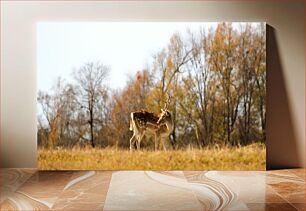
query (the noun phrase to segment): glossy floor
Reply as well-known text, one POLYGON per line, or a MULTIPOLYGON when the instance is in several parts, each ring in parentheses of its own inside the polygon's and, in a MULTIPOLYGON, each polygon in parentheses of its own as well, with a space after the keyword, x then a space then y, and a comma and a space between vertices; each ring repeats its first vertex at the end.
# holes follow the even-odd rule
POLYGON ((270 171, 153 171, 39 171, 32 169, 1 169, 1 210, 32 210, 36 209, 45 210, 51 209, 56 210, 278 210, 305 210, 305 169, 298 169, 270 171))

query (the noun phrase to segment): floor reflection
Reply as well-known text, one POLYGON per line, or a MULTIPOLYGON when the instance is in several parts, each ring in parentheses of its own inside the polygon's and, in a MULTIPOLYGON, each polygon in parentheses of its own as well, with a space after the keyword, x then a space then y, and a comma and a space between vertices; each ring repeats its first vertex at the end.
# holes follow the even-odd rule
POLYGON ((292 169, 272 171, 155 171, 118 171, 114 172, 108 171, 37 171, 33 169, 1 169, 0 175, 1 183, 1 210, 46 210, 50 209, 57 210, 305 210, 305 169, 292 169))

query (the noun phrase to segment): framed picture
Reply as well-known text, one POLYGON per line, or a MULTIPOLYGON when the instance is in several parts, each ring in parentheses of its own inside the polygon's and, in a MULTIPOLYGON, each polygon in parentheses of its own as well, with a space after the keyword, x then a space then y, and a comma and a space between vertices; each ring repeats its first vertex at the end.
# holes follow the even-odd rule
POLYGON ((37 114, 38 168, 42 170, 73 170, 77 169, 118 170, 265 170, 266 160, 266 24, 257 22, 76 22, 39 22, 37 26, 37 61, 38 77, 37 114))

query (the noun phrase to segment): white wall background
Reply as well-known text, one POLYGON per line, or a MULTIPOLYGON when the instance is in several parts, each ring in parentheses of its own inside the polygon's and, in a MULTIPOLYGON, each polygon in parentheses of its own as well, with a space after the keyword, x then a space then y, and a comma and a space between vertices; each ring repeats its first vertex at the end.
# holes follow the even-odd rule
POLYGON ((125 1, 37 1, 1 1, 1 167, 36 167, 36 44, 36 22, 41 21, 260 21, 265 22, 274 28, 273 36, 276 43, 272 49, 268 50, 272 60, 279 60, 268 65, 268 80, 273 81, 268 87, 268 103, 267 160, 269 168, 280 167, 291 167, 304 166, 305 151, 305 41, 304 2, 296 0, 270 1, 235 1, 152 1, 135 1, 131 2, 125 1), (285 125, 290 121, 291 128, 285 125), (275 72, 279 74, 274 77, 275 72), (277 58, 273 57, 274 53, 277 58))

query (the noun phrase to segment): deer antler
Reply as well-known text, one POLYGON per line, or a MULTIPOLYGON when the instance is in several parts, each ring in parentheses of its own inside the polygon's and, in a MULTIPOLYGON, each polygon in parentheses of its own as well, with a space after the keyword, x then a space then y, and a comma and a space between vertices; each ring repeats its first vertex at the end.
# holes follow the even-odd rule
POLYGON ((170 104, 171 97, 170 99, 170 97, 167 93, 167 98, 164 108, 164 110, 168 109, 169 104, 170 104))

